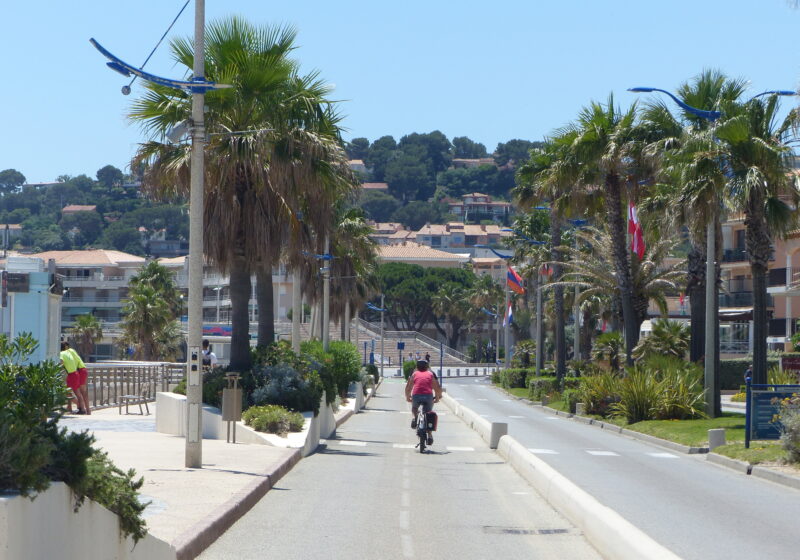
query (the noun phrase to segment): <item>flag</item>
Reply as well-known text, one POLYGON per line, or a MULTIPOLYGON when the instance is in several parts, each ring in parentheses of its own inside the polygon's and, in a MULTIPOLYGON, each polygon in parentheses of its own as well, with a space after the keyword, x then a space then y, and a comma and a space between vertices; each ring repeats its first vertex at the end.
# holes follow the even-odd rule
POLYGON ((508 266, 507 277, 507 284, 509 288, 513 291, 518 294, 524 294, 525 290, 523 286, 523 280, 515 270, 510 266, 508 266))
POLYGON ((631 251, 637 254, 640 260, 643 258, 645 251, 645 243, 643 237, 643 232, 641 224, 638 219, 637 211, 632 201, 629 202, 628 221, 628 233, 632 234, 631 243, 631 251))
POLYGON ((512 304, 510 301, 504 317, 503 323, 503 327, 505 327, 513 323, 513 313, 512 304))

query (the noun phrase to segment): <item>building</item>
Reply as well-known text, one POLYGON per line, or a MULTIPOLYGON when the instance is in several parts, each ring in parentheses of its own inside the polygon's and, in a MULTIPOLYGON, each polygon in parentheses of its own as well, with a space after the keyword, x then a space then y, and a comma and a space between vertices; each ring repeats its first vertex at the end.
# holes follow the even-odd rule
POLYGON ((460 201, 448 201, 450 212, 458 217, 463 221, 480 219, 484 217, 497 220, 506 218, 512 214, 512 205, 508 202, 497 202, 493 201, 491 196, 477 192, 463 195, 460 201))
POLYGON ((396 244, 408 241, 414 241, 415 234, 405 229, 403 225, 399 223, 382 223, 370 222, 373 232, 369 237, 379 245, 383 245, 396 244))
POLYGON ((506 231, 502 227, 495 224, 485 225, 475 225, 458 222, 451 222, 443 225, 435 224, 427 224, 416 232, 415 239, 417 243, 437 249, 450 249, 473 248, 477 245, 497 246, 504 239, 512 237, 512 232, 506 231))
POLYGON ((348 163, 349 168, 353 171, 359 173, 366 175, 368 172, 368 170, 362 159, 355 159, 353 160, 349 160, 348 163))
POLYGON ((502 283, 506 275, 506 267, 504 263, 504 259, 497 257, 473 257, 471 262, 474 274, 477 276, 489 275, 497 282, 502 283))
POLYGON ((451 163, 453 168, 475 168, 487 165, 494 166, 496 165, 494 159, 491 157, 487 157, 483 158, 454 158, 451 163))
POLYGON ((96 212, 96 205, 68 205, 63 208, 61 212, 62 216, 82 212, 96 212))
POLYGON ((412 242, 408 242, 396 245, 386 245, 378 247, 378 259, 380 263, 393 262, 399 262, 419 265, 425 267, 456 268, 466 266, 470 261, 470 253, 452 253, 439 250, 412 242))
POLYGON ((365 191, 374 191, 388 193, 388 184, 384 182, 368 182, 366 183, 362 183, 361 188, 365 191))

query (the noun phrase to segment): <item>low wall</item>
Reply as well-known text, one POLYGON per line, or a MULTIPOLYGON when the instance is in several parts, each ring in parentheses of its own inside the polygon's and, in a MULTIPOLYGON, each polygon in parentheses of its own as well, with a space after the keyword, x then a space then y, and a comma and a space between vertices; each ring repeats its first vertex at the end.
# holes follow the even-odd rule
POLYGON ((501 437, 507 434, 508 428, 508 423, 490 422, 470 409, 460 404, 446 393, 443 393, 442 400, 450 409, 470 427, 488 444, 491 449, 496 449, 499 443, 501 437))
POLYGON ((0 496, 0 560, 16 560, 42 558, 65 560, 175 560, 176 552, 170 545, 148 534, 134 546, 132 539, 121 539, 118 516, 99 504, 87 499, 77 512, 73 511, 75 497, 66 484, 57 481, 33 500, 20 496, 0 496))
MULTIPOLYGON (((435 363, 431 365, 431 369, 437 376, 441 374, 442 378, 469 377, 478 377, 491 375, 498 367, 494 365, 468 364, 456 366, 454 365, 445 365, 441 368, 435 363)), ((384 365, 384 377, 401 377, 403 374, 402 367, 384 365)))

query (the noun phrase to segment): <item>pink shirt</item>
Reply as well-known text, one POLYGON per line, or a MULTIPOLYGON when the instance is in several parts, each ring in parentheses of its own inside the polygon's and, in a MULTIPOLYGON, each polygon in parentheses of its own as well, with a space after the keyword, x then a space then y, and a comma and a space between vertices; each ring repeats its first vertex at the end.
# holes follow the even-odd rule
POLYGON ((413 382, 412 395, 428 395, 433 394, 433 375, 431 371, 421 371, 417 370, 412 375, 413 382))

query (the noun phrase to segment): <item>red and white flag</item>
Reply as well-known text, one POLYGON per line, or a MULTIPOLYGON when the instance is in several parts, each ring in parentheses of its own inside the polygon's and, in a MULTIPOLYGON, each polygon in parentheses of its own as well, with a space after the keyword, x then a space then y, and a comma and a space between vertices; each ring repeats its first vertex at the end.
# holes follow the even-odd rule
POLYGON ((636 253, 640 260, 643 258, 645 251, 645 245, 641 223, 639 221, 636 209, 632 201, 629 202, 628 221, 628 233, 632 235, 631 244, 631 248, 632 252, 636 253))

